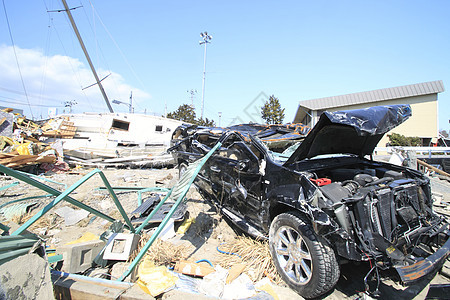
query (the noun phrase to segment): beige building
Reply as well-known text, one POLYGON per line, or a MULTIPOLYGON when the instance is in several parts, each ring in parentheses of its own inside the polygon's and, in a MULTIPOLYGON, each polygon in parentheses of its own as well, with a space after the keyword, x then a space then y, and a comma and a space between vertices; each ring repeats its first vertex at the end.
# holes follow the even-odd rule
MULTIPOLYGON (((356 109, 382 105, 403 104, 410 104, 412 111, 412 116, 405 122, 391 131, 405 136, 418 137, 422 138, 423 146, 427 146, 432 142, 436 142, 438 135, 438 93, 444 92, 444 86, 442 80, 428 82, 383 89, 337 96, 300 101, 298 109, 294 119, 294 123, 302 123, 312 127, 316 124, 321 114, 325 111, 334 111, 356 109)), ((389 140, 386 134, 377 146, 384 147, 389 140)))

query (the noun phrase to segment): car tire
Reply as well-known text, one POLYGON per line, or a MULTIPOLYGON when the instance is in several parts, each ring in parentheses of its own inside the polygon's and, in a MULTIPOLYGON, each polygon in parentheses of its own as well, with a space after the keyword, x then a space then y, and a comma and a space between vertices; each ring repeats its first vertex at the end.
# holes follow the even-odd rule
POLYGON ((340 274, 339 266, 334 251, 325 241, 321 241, 315 233, 309 223, 307 223, 300 213, 293 211, 294 212, 283 213, 274 218, 270 226, 269 239, 270 251, 276 267, 283 280, 293 289, 298 293, 305 298, 314 298, 324 294, 331 290, 338 281, 340 274))
POLYGON ((180 163, 178 167, 179 171, 179 178, 181 178, 181 177, 184 173, 187 170, 188 166, 186 163, 182 162, 183 163, 180 163))

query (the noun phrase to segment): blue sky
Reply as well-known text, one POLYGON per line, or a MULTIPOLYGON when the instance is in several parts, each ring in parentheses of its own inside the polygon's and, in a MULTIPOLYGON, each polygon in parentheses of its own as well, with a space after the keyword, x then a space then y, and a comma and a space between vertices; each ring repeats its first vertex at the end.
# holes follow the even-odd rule
MULTIPOLYGON (((208 45, 205 102, 205 116, 218 122, 218 113, 222 111, 221 126, 237 121, 257 121, 255 115, 266 95, 275 95, 286 110, 285 122, 292 122, 300 100, 304 100, 443 79, 446 89, 450 88, 450 1, 437 1, 166 1, 78 1, 68 1, 70 7, 83 6, 72 12, 94 63, 101 77, 112 74, 103 82, 109 98, 127 102, 132 90, 135 111, 160 114, 173 111, 181 104, 191 102, 188 90, 198 90, 193 102, 200 116, 203 63, 203 48, 199 44, 200 32, 206 31, 213 36, 212 43, 208 45)), ((64 13, 46 13, 63 7, 60 1, 2 0, 5 6, 28 99, 24 95, 3 8, 0 15, 0 105, 22 107, 28 117, 45 118, 49 107, 57 107, 61 113, 64 101, 77 100, 72 112, 107 111, 99 91, 94 87, 80 92, 81 88, 95 82, 64 13)), ((449 91, 439 94, 439 128, 449 130, 450 115, 449 91)), ((112 105, 116 111, 127 111, 127 105, 112 105)))

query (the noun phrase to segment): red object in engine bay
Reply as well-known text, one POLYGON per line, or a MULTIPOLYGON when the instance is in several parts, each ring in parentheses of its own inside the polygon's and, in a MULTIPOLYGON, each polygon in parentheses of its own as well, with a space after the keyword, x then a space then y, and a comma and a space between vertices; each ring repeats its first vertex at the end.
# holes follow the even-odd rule
POLYGON ((331 179, 327 178, 318 178, 316 179, 309 179, 313 182, 318 186, 322 186, 326 185, 331 184, 331 179))

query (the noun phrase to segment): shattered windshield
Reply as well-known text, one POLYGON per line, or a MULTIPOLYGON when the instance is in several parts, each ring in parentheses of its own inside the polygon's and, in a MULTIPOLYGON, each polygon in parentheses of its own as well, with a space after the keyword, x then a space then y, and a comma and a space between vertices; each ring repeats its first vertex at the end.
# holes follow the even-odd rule
POLYGON ((273 151, 269 148, 271 143, 263 141, 260 139, 254 136, 252 136, 254 140, 256 140, 259 144, 263 146, 265 151, 269 157, 272 161, 278 164, 283 164, 295 151, 299 146, 302 142, 298 142, 290 146, 280 153, 280 152, 273 151))

